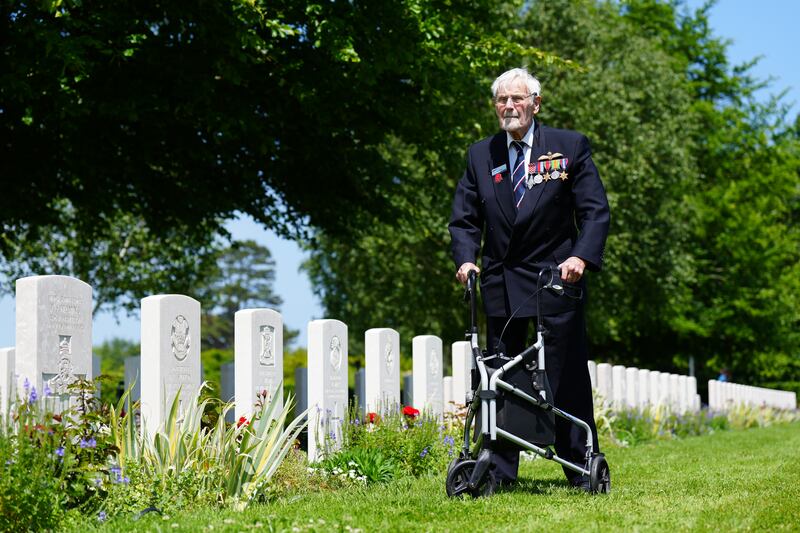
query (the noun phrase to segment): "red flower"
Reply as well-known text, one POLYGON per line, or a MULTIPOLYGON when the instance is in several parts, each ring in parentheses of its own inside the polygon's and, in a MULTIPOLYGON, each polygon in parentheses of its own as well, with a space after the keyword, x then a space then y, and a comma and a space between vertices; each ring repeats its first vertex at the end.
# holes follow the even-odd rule
POLYGON ((499 173, 498 173, 494 175, 494 179, 495 183, 499 183, 502 182, 502 175, 499 173))
POLYGON ((249 425, 249 421, 245 418, 247 417, 241 416, 237 423, 237 427, 245 426, 249 425))
POLYGON ((403 410, 403 414, 408 417, 413 418, 419 415, 419 410, 416 409, 410 406, 404 406, 403 410))
POLYGON ((367 413, 367 419, 369 423, 376 423, 379 419, 378 415, 373 412, 369 412, 371 413, 367 413))

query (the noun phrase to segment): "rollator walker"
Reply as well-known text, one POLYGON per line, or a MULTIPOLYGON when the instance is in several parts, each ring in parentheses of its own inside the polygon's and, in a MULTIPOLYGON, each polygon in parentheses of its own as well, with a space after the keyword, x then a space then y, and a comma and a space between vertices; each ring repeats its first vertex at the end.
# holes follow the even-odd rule
POLYGON ((449 464, 446 482, 447 496, 469 495, 476 498, 493 494, 497 484, 492 468, 492 454, 501 449, 520 449, 529 451, 588 477, 592 493, 610 493, 610 472, 604 454, 594 452, 592 430, 585 422, 555 407, 545 369, 545 331, 540 310, 539 293, 547 289, 560 296, 564 296, 567 289, 561 281, 559 270, 553 266, 540 270, 536 293, 537 313, 536 342, 514 357, 507 357, 504 353, 488 354, 479 347, 477 322, 476 271, 469 271, 466 293, 470 306, 471 328, 466 333, 466 340, 470 342, 473 360, 471 389, 466 396, 467 414, 465 422, 463 446, 458 457, 449 464), (586 432, 586 455, 584 464, 576 464, 559 457, 548 447, 555 442, 555 415, 566 419, 586 432), (473 421, 477 427, 479 419, 480 424, 472 437, 473 421))

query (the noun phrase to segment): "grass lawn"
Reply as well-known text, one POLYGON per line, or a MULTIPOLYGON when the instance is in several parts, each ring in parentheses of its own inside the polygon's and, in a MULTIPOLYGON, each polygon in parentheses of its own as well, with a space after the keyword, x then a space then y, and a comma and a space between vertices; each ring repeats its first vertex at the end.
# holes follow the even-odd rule
POLYGON ((576 531, 599 530, 634 531, 800 530, 800 423, 740 431, 726 431, 707 436, 642 445, 627 449, 613 448, 605 449, 612 473, 612 494, 594 497, 576 492, 566 486, 559 465, 540 459, 522 463, 519 487, 482 500, 451 500, 445 496, 443 475, 417 480, 402 480, 363 489, 299 495, 239 512, 209 508, 192 511, 169 517, 147 515, 139 521, 117 519, 107 524, 86 524, 102 531, 242 531, 250 529, 272 531, 448 531, 467 533, 471 531, 576 531))

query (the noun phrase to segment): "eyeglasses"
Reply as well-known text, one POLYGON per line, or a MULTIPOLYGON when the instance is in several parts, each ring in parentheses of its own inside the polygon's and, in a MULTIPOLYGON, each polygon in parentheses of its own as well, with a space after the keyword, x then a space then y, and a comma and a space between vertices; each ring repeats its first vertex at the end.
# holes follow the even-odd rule
POLYGON ((496 95, 493 99, 495 105, 505 105, 510 97, 514 105, 520 104, 527 98, 531 96, 538 96, 538 94, 534 92, 527 95, 518 94, 510 95, 496 95))

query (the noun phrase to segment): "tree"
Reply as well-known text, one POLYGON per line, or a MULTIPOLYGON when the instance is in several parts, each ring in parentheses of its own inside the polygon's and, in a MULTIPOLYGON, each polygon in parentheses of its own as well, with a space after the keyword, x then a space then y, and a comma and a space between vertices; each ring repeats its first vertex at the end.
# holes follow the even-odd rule
MULTIPOLYGON (((208 276, 208 281, 199 291, 200 298, 205 303, 202 327, 204 349, 232 349, 234 344, 234 329, 235 313, 241 309, 259 307, 279 308, 283 300, 273 292, 273 283, 275 278, 274 263, 269 249, 251 240, 233 242, 229 247, 218 252, 213 270, 208 276)), ((284 343, 288 346, 299 333, 295 330, 289 330, 284 326, 284 343)))

